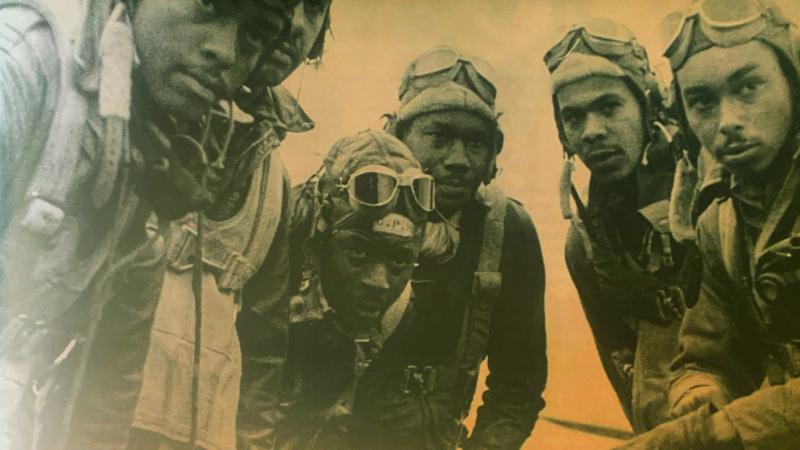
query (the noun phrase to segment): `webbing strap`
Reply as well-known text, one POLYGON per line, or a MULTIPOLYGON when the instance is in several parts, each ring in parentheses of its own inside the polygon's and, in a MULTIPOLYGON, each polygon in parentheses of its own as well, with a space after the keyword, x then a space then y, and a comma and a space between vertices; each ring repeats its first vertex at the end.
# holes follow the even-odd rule
POLYGON ((504 224, 508 200, 502 191, 494 186, 488 186, 485 190, 484 202, 489 208, 484 225, 482 244, 477 269, 474 275, 472 291, 474 295, 481 295, 498 296, 502 285, 502 275, 499 269, 503 246, 504 236, 504 224))

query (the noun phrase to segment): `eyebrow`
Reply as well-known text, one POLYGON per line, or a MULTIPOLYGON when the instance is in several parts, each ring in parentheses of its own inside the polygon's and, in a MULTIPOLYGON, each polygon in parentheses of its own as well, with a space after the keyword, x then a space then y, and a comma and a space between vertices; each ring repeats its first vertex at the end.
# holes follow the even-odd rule
MULTIPOLYGON (((738 69, 726 78, 725 82, 738 82, 752 71, 757 70, 760 66, 756 63, 750 63, 738 69)), ((684 96, 694 96, 706 94, 712 89, 712 86, 705 84, 702 84, 688 87, 684 90, 684 96)), ((702 81, 706 81, 704 77, 702 81)))
POLYGON ((400 242, 387 242, 383 235, 373 232, 362 230, 345 230, 341 235, 344 242, 349 244, 366 245, 389 246, 397 244, 404 245, 409 242, 413 242, 413 239, 405 240, 405 239, 400 242))
POLYGON ((492 134, 492 130, 487 127, 483 127, 479 130, 467 129, 452 124, 443 120, 441 121, 434 121, 428 124, 427 129, 436 129, 446 134, 451 134, 466 135, 472 137, 485 137, 492 134))
POLYGON ((583 111, 596 109, 606 103, 613 101, 621 101, 622 97, 616 93, 605 93, 593 99, 586 104, 575 106, 567 106, 561 109, 561 113, 564 114, 578 113, 583 111))

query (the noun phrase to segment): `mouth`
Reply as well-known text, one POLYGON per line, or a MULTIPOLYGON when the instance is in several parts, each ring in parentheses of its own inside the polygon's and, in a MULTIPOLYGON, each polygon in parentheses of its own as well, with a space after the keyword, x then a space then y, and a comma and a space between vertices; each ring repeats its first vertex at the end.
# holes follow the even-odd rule
POLYGON ((722 147, 721 152, 722 156, 732 157, 740 155, 750 150, 759 146, 759 143, 753 142, 744 142, 730 145, 726 145, 722 147))
POLYGON ((204 103, 206 105, 210 105, 214 103, 223 96, 224 89, 222 83, 207 75, 190 71, 179 71, 178 75, 180 82, 184 87, 184 89, 189 96, 204 103))
POLYGON ((615 148, 601 148, 603 149, 591 150, 588 154, 585 161, 588 166, 602 166, 606 165, 611 162, 611 160, 620 154, 619 150, 615 148))
POLYGON ((762 145, 758 142, 742 142, 730 145, 726 145, 720 148, 717 155, 718 159, 725 164, 732 165, 746 163, 751 160, 751 156, 762 145))
POLYGON ((357 312, 358 315, 365 317, 373 317, 377 316, 380 312, 383 305, 383 299, 379 296, 374 296, 369 300, 365 300, 357 303, 354 308, 357 312))
POLYGON ((469 186, 465 183, 441 183, 436 185, 437 192, 452 193, 462 192, 468 190, 469 190, 469 186))
POLYGON ((270 63, 277 67, 284 69, 292 68, 296 65, 295 62, 294 54, 289 47, 284 45, 274 50, 270 58, 270 63))
POLYGON ((438 200, 446 202, 449 201, 459 201, 471 192, 471 187, 464 184, 455 184, 444 183, 436 185, 436 195, 438 200))

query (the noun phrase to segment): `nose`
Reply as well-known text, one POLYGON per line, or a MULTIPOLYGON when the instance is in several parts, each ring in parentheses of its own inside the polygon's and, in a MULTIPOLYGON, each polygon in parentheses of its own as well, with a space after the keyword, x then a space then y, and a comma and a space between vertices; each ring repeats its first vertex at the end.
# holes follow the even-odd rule
POLYGON ((740 134, 743 128, 742 109, 738 102, 732 99, 723 99, 720 103, 720 120, 719 127, 720 131, 724 136, 729 137, 738 134, 740 134))
POLYGON ((212 61, 221 68, 227 68, 233 66, 236 61, 237 55, 239 27, 239 21, 235 18, 231 17, 229 18, 221 18, 217 20, 210 26, 204 43, 201 49, 203 56, 207 59, 212 61))
POLYGON ((581 138, 584 143, 592 143, 598 140, 606 137, 607 132, 604 120, 596 113, 587 113, 586 120, 581 138))
POLYGON ((468 157, 464 143, 461 139, 454 139, 447 151, 444 161, 444 165, 446 169, 452 172, 458 172, 462 173, 467 172, 470 168, 470 161, 468 157))
POLYGON ((385 264, 381 263, 377 263, 366 269, 361 282, 372 291, 384 291, 389 289, 389 280, 388 271, 385 264))

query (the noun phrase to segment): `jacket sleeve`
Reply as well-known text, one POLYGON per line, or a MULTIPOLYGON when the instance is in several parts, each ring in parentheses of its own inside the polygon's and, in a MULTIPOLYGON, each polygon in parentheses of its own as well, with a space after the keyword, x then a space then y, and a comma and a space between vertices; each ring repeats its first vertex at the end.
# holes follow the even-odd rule
POLYGON ((7 180, 5 170, 13 167, 12 162, 19 156, 17 152, 25 148, 27 137, 33 134, 33 128, 43 126, 41 119, 46 98, 55 96, 59 66, 59 59, 54 38, 50 29, 38 13, 29 8, 18 6, 0 8, 0 176, 0 180, 7 180))
POLYGON ((784 385, 766 388, 732 402, 719 411, 709 414, 714 409, 708 405, 671 422, 667 423, 639 436, 619 447, 619 450, 786 450, 800 448, 800 379, 793 379, 784 385))
POLYGON ((781 386, 776 386, 760 390, 748 396, 735 400, 718 413, 726 415, 732 424, 744 448, 750 450, 775 450, 800 448, 800 379, 794 379, 781 386))
MULTIPOLYGON (((46 105, 52 106, 58 93, 56 87, 59 76, 59 59, 53 34, 40 15, 31 8, 15 5, 0 8, 0 212, 0 243, 5 240, 6 229, 11 220, 19 190, 24 189, 29 180, 20 178, 29 175, 39 156, 33 153, 21 163, 22 151, 42 151, 33 142, 32 136, 41 132, 40 127, 48 126, 46 105)), ((8 270, 6 258, 7 249, 0 245, 0 329, 6 324, 7 302, 4 279, 8 270)))
POLYGON ((475 449, 502 449, 519 448, 530 435, 539 413, 544 406, 542 395, 547 376, 546 342, 544 312, 545 273, 539 240, 531 219, 519 204, 509 201, 505 225, 505 235, 501 265, 503 285, 494 310, 487 350, 489 374, 487 380, 487 389, 483 395, 483 403, 478 410, 475 428, 466 448, 475 449))
POLYGON ((289 320, 289 221, 290 214, 288 198, 289 188, 288 175, 284 175, 284 193, 281 220, 272 245, 262 267, 244 288, 242 296, 242 308, 236 322, 242 348, 242 375, 239 408, 237 420, 238 450, 262 450, 272 448, 274 443, 274 431, 280 415, 278 411, 284 366, 288 350, 289 320))
POLYGON ((733 399, 748 394, 758 387, 764 375, 762 367, 764 352, 756 348, 760 326, 754 320, 749 295, 731 279, 721 259, 722 250, 716 225, 705 221, 700 224, 698 239, 704 261, 701 285, 697 304, 686 312, 680 335, 680 351, 672 366, 672 378, 670 390, 670 403, 674 406, 695 387, 710 387, 718 389, 724 398, 733 399))
POLYGON ((629 325, 624 322, 619 314, 608 306, 612 303, 603 296, 595 275, 594 269, 586 258, 586 250, 578 232, 574 227, 570 227, 566 240, 565 257, 569 272, 577 291, 585 316, 590 327, 603 368, 612 386, 629 421, 632 417, 632 387, 630 379, 620 370, 622 361, 615 361, 616 354, 629 359, 632 364, 636 348, 637 337, 631 332, 629 325))

